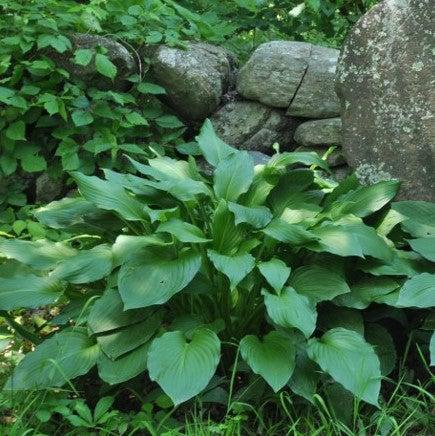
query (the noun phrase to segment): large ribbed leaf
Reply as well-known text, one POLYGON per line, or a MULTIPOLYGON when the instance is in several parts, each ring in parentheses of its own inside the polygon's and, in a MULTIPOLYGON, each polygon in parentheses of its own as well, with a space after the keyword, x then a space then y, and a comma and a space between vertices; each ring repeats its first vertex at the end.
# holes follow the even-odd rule
POLYGON ((96 301, 93 306, 88 317, 88 324, 93 333, 102 333, 117 329, 137 323, 144 320, 153 313, 151 309, 142 309, 124 310, 124 304, 117 290, 115 289, 107 289, 101 298, 96 301))
POLYGON ((267 166, 274 167, 284 167, 295 164, 300 163, 307 165, 315 165, 329 172, 329 167, 325 160, 322 159, 317 153, 313 152, 283 152, 285 153, 280 153, 273 156, 267 166))
POLYGON ((83 198, 70 198, 68 197, 61 200, 52 202, 47 205, 37 209, 34 213, 37 219, 42 223, 49 227, 57 229, 68 227, 75 224, 83 223, 83 216, 93 212, 95 209, 95 205, 83 198))
POLYGON ((173 218, 168 221, 161 223, 157 229, 157 232, 166 232, 171 234, 177 239, 182 242, 187 243, 206 243, 212 240, 207 239, 201 229, 196 226, 176 218, 173 218))
POLYGON ((249 207, 243 206, 237 203, 229 202, 228 205, 228 209, 234 214, 235 220, 235 225, 242 223, 247 223, 251 225, 255 228, 262 228, 266 226, 271 220, 273 216, 271 212, 267 207, 263 206, 253 207, 249 207))
POLYGON ((74 256, 60 262, 51 274, 51 277, 60 280, 64 280, 71 283, 78 284, 94 282, 103 278, 110 274, 113 264, 113 256, 111 248, 107 245, 103 244, 95 247, 89 250, 81 250, 74 256))
POLYGON ((219 163, 214 173, 214 190, 217 197, 230 201, 236 201, 243 193, 247 192, 254 178, 254 165, 252 157, 245 151, 240 151, 242 152, 235 153, 223 160, 219 163))
POLYGON ((278 241, 286 243, 293 245, 302 245, 311 242, 315 241, 319 238, 315 235, 301 226, 302 225, 292 224, 288 223, 281 219, 274 219, 262 230, 266 235, 278 241))
POLYGON ((365 341, 362 336, 354 331, 348 330, 341 328, 336 328, 327 332, 319 339, 310 339, 308 343, 307 352, 309 357, 316 362, 319 366, 358 398, 377 406, 381 382, 380 362, 372 346, 365 341))
POLYGON ((213 127, 211 121, 207 119, 204 123, 200 131, 200 134, 195 138, 200 148, 202 153, 209 164, 215 167, 223 160, 231 154, 237 152, 237 150, 231 147, 222 141, 216 134, 213 127))
POLYGON ((300 330, 306 337, 310 337, 316 327, 317 313, 314 305, 306 296, 300 295, 291 287, 285 287, 279 295, 272 294, 265 290, 261 291, 264 296, 264 300, 268 314, 275 324, 286 328, 295 328, 300 330))
POLYGON ((422 201, 400 201, 392 204, 392 209, 398 213, 403 217, 401 224, 402 228, 414 237, 417 238, 431 236, 435 236, 435 203, 422 201))
POLYGON ((294 371, 288 384, 291 390, 296 394, 301 396, 314 404, 314 396, 317 391, 317 387, 321 374, 320 369, 316 363, 309 359, 305 350, 298 350, 296 358, 296 363, 294 371))
POLYGON ((27 273, 23 273, 18 275, 10 277, 0 277, 0 310, 12 310, 22 308, 35 308, 56 302, 63 292, 65 288, 59 281, 46 277, 42 277, 27 273))
POLYGON ((70 380, 74 378, 87 373, 96 363, 100 354, 100 348, 93 340, 88 337, 85 330, 81 329, 76 329, 72 331, 66 331, 56 334, 36 347, 35 351, 28 353, 15 369, 13 373, 8 380, 5 389, 10 390, 22 390, 45 389, 52 387, 59 387, 65 385, 70 380))
POLYGON ((105 354, 112 359, 116 359, 126 353, 133 350, 149 341, 161 324, 163 315, 163 312, 157 311, 139 323, 129 325, 121 329, 97 337, 97 341, 105 354))
POLYGON ((373 302, 378 302, 378 300, 394 291, 399 287, 399 283, 390 277, 363 277, 365 278, 351 285, 351 292, 343 295, 340 295, 333 301, 337 304, 348 307, 358 309, 365 309, 373 302))
POLYGON ((240 226, 236 226, 233 214, 228 210, 227 203, 222 199, 215 210, 213 217, 212 226, 213 248, 220 253, 230 255, 235 253, 243 241, 244 234, 240 226))
POLYGON ((48 269, 54 267, 58 262, 76 255, 77 251, 63 243, 54 243, 46 240, 28 241, 13 239, 6 239, 0 238, 0 256, 3 255, 8 258, 17 260, 36 269, 48 269))
POLYGON ((428 237, 415 239, 413 240, 409 240, 409 243, 413 250, 420 254, 431 262, 435 262, 435 236, 430 236, 428 237))
POLYGON ((107 354, 101 353, 97 363, 99 375, 101 379, 110 384, 116 384, 125 382, 147 370, 147 358, 150 342, 148 342, 115 360, 111 359, 105 355, 107 354))
POLYGON ((235 288, 246 275, 250 273, 255 266, 255 258, 248 253, 231 256, 222 255, 212 250, 207 251, 208 256, 217 270, 227 276, 230 281, 230 286, 232 290, 235 288))
POLYGON ((364 336, 367 342, 373 346, 380 362, 380 367, 382 375, 385 376, 389 375, 394 369, 396 365, 397 355, 395 345, 392 337, 386 328, 378 324, 372 323, 366 324, 364 336))
POLYGON ((101 209, 113 211, 117 213, 126 220, 136 221, 146 219, 146 215, 143 210, 143 205, 136 199, 127 193, 123 187, 117 184, 112 181, 104 180, 94 176, 87 176, 77 172, 71 173, 78 186, 80 192, 84 198, 96 206, 101 209))
POLYGON ((179 292, 190 283, 199 270, 201 263, 201 256, 192 250, 188 250, 181 253, 178 258, 174 259, 167 258, 163 252, 150 252, 132 259, 121 267, 118 278, 118 287, 123 301, 125 309, 131 309, 166 303, 172 296, 179 292))
POLYGON ((283 261, 277 258, 273 258, 266 262, 261 262, 257 265, 260 272, 274 290, 279 293, 287 281, 290 275, 291 268, 286 265, 283 261))
POLYGON ((318 302, 327 300, 331 300, 338 295, 350 292, 350 289, 346 282, 345 278, 334 270, 329 268, 313 265, 300 267, 294 271, 290 279, 289 284, 300 294, 307 296, 313 301, 318 302))
POLYGON ((295 346, 291 338, 285 334, 277 331, 273 331, 263 337, 262 340, 253 335, 245 336, 240 343, 240 351, 243 358, 255 373, 261 375, 276 393, 287 383, 293 372, 295 365, 295 346))
POLYGON ((184 335, 180 331, 168 332, 153 341, 148 354, 148 366, 150 378, 158 383, 164 391, 176 405, 188 400, 201 392, 208 384, 216 370, 220 357, 220 342, 215 333, 207 329, 198 329, 193 333, 191 341, 187 341, 184 335))
POLYGON ((367 186, 362 186, 339 197, 339 198, 335 203, 330 206, 332 217, 338 217, 341 215, 352 214, 359 217, 365 217, 379 210, 392 200, 396 194, 400 184, 398 181, 391 180, 387 181, 382 181, 373 185, 367 186))
POLYGON ((423 273, 413 277, 405 282, 399 293, 399 297, 397 303, 398 307, 413 307, 426 308, 435 307, 435 274, 423 273))

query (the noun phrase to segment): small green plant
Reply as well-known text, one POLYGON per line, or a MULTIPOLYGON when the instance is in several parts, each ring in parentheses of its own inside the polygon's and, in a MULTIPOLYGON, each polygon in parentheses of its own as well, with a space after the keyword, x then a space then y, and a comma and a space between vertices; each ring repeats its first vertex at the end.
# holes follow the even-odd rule
POLYGON ((71 233, 66 241, 0 239, 0 252, 4 256, 0 279, 0 308, 7 318, 7 311, 65 303, 63 321, 57 324, 73 323, 50 336, 24 357, 6 384, 6 390, 24 390, 63 386, 97 365, 100 378, 111 385, 121 383, 146 372, 177 405, 216 387, 215 373, 224 378, 229 399, 234 393, 237 372, 258 374, 276 393, 285 387, 312 402, 319 382, 329 376, 358 399, 378 406, 382 375, 389 375, 397 363, 393 338, 379 320, 388 315, 406 319, 405 307, 419 308, 419 320, 426 318, 426 309, 435 306, 433 251, 435 204, 405 200, 388 207, 400 184, 388 180, 369 187, 361 186, 353 176, 338 185, 321 175, 329 168, 316 153, 276 153, 266 165, 254 166, 251 156, 220 141, 207 120, 197 138, 201 152, 214 173, 212 177, 203 172, 192 157, 187 162, 158 155, 144 164, 129 158, 130 163, 141 176, 104 170, 105 179, 72 172, 82 196, 54 202, 36 211, 36 216, 45 226, 71 233), (372 306, 389 307, 382 315, 367 312, 372 306))

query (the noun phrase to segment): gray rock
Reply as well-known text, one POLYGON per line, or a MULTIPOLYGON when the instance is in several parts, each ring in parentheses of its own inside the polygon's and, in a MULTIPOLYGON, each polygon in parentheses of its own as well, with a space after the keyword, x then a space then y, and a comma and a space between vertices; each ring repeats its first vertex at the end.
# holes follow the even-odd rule
POLYGON ((259 101, 268 106, 280 108, 288 108, 288 115, 313 118, 328 118, 337 116, 339 112, 339 102, 334 89, 335 71, 339 50, 316 46, 307 43, 286 41, 273 41, 259 46, 245 65, 241 68, 237 82, 237 90, 245 98, 259 101))
POLYGON ((433 55, 435 11, 432 0, 386 0, 373 8, 357 23, 344 44, 337 69, 338 82, 337 89, 341 98, 343 130, 343 147, 349 162, 363 183, 372 183, 382 179, 398 178, 403 181, 399 199, 408 199, 435 201, 435 156, 434 87, 435 67, 433 55))
POLYGON ((330 48, 316 46, 312 46, 311 51, 306 72, 296 93, 290 104, 287 114, 294 116, 313 118, 329 118, 338 116, 340 113, 340 103, 335 91, 335 77, 337 61, 339 54, 338 50, 330 48))
POLYGON ((43 204, 49 203, 54 200, 58 198, 62 195, 64 188, 63 179, 50 179, 47 173, 44 173, 37 177, 35 184, 36 186, 36 203, 43 204))
POLYGON ((328 118, 330 119, 315 120, 304 122, 298 126, 295 132, 294 139, 297 143, 304 146, 328 145, 340 145, 342 140, 341 137, 341 132, 342 124, 340 118, 328 118))
POLYGON ((273 152, 272 147, 273 143, 278 143, 282 150, 288 150, 294 145, 293 136, 296 128, 300 121, 294 118, 286 116, 284 111, 267 107, 258 102, 241 100, 228 103, 215 113, 211 118, 212 122, 217 134, 227 143, 240 149, 261 151, 267 153, 273 152))
POLYGON ((311 50, 311 44, 301 42, 279 41, 274 41, 262 44, 257 48, 244 66, 240 70, 237 81, 237 91, 245 98, 258 101, 269 106, 281 108, 288 108, 299 86, 308 66, 308 62, 311 50))
POLYGON ((50 52, 50 56, 58 66, 68 71, 73 78, 84 81, 89 86, 94 86, 102 90, 116 90, 125 91, 133 85, 125 79, 137 72, 137 63, 135 57, 120 43, 112 39, 102 36, 78 33, 74 33, 68 36, 73 46, 72 50, 64 53, 50 52), (93 59, 87 66, 78 65, 70 60, 75 50, 80 49, 95 49, 98 47, 104 47, 107 51, 106 55, 117 68, 117 75, 113 82, 108 78, 106 78, 97 72, 93 59))
POLYGON ((192 121, 199 121, 204 119, 217 109, 224 93, 226 93, 229 87, 234 59, 229 53, 222 48, 203 43, 191 43, 187 50, 163 46, 158 47, 151 56, 151 71, 154 81, 166 89, 165 102, 185 119, 192 121))

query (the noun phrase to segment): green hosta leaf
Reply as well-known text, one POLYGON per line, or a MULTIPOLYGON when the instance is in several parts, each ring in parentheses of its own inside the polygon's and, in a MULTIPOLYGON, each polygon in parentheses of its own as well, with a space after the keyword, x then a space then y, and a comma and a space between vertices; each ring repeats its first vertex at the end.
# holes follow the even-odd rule
POLYGON ((405 282, 399 293, 399 297, 397 303, 398 307, 413 307, 426 308, 435 307, 435 274, 423 273, 413 277, 405 282))
POLYGON ((165 115, 155 118, 154 120, 157 125, 164 128, 171 129, 176 129, 184 127, 184 123, 177 117, 173 115, 165 115))
POLYGON ((242 223, 247 223, 251 225, 255 228, 259 229, 264 227, 272 220, 273 216, 271 212, 268 208, 264 206, 254 207, 248 207, 237 204, 238 203, 228 202, 228 209, 234 214, 235 220, 235 225, 242 223))
POLYGON ((158 228, 157 227, 157 232, 166 232, 171 234, 180 241, 186 243, 206 243, 212 240, 207 239, 201 229, 196 226, 176 218, 173 218, 168 221, 160 224, 158 228))
POLYGON ((285 152, 283 153, 276 154, 269 160, 268 166, 277 168, 281 167, 285 167, 299 163, 306 165, 314 165, 319 167, 329 172, 329 166, 317 153, 313 152, 285 152))
POLYGON ((365 337, 367 342, 372 345, 379 359, 381 372, 383 376, 389 375, 394 369, 396 365, 397 355, 393 339, 386 328, 378 324, 371 323, 366 325, 365 330, 365 337))
POLYGON ((143 236, 119 235, 116 240, 112 247, 113 257, 114 266, 118 266, 122 264, 130 258, 138 255, 142 251, 148 247, 153 246, 163 246, 171 244, 164 241, 156 235, 143 236))
POLYGON ((0 238, 0 254, 5 256, 10 259, 14 259, 36 269, 48 269, 54 267, 58 262, 74 256, 77 254, 77 250, 74 249, 61 242, 55 243, 44 240, 32 241, 34 242, 15 239, 4 239, 0 238))
POLYGON ((51 275, 54 278, 76 284, 89 283, 99 280, 109 275, 112 269, 113 263, 113 256, 111 248, 107 245, 99 245, 89 250, 81 250, 74 256, 60 262, 51 275))
POLYGON ((151 83, 147 82, 143 82, 138 84, 137 89, 140 92, 146 94, 150 94, 157 95, 166 94, 166 92, 164 88, 158 85, 151 83))
POLYGON ((430 236, 425 238, 420 238, 408 241, 413 250, 432 262, 435 262, 435 236, 430 236))
POLYGON ((237 152, 237 150, 231 147, 222 141, 216 134, 213 127, 211 121, 207 119, 204 123, 200 131, 200 134, 195 138, 201 150, 204 157, 210 165, 217 167, 220 162, 225 159, 231 154, 237 152))
POLYGON ((398 213, 404 218, 401 225, 404 230, 416 238, 431 236, 435 236, 435 203, 431 202, 417 201, 400 201, 392 204, 392 209, 398 213))
POLYGON ((150 345, 150 341, 132 351, 113 361, 102 352, 97 363, 99 375, 101 379, 110 384, 116 384, 125 382, 146 371, 147 367, 147 362, 148 352, 150 345))
POLYGON ((17 167, 17 159, 13 156, 5 155, 0 156, 0 167, 6 177, 12 174, 16 171, 17 167))
POLYGON ((213 248, 220 253, 230 255, 235 253, 244 239, 244 234, 240 226, 236 226, 233 214, 229 210, 225 201, 221 200, 215 210, 213 217, 212 226, 213 248))
POLYGON ((309 297, 312 301, 317 302, 328 300, 333 300, 337 295, 349 293, 350 289, 343 276, 332 269, 314 265, 300 267, 294 271, 292 275, 289 283, 298 293, 309 297))
POLYGON ((431 337, 430 344, 430 364, 431 366, 435 366, 435 332, 434 332, 431 337))
POLYGON ((9 125, 5 132, 6 137, 13 140, 26 140, 25 133, 25 123, 22 121, 17 121, 9 125))
POLYGON ((40 222, 49 227, 57 229, 69 227, 69 226, 83 222, 83 216, 95 211, 95 206, 90 202, 82 198, 65 198, 61 200, 52 202, 47 205, 40 208, 33 213, 40 222))
POLYGON ((305 350, 302 350, 297 352, 295 369, 291 378, 288 384, 290 388, 295 394, 305 398, 308 402, 314 403, 314 396, 317 392, 317 386, 320 379, 320 369, 316 363, 309 359, 305 350))
POLYGON ((352 284, 350 293, 338 296, 334 301, 337 304, 348 307, 358 309, 365 309, 373 302, 381 302, 378 300, 394 291, 399 287, 398 282, 388 277, 366 277, 362 280, 353 284, 352 284))
POLYGON ((164 257, 163 253, 152 253, 141 255, 122 266, 119 273, 118 282, 119 291, 124 302, 125 309, 131 309, 166 303, 172 296, 179 292, 190 283, 199 270, 201 263, 201 258, 199 254, 189 250, 181 253, 177 259, 169 259, 164 257))
POLYGON ((75 63, 82 66, 87 66, 91 61, 93 57, 94 53, 92 50, 88 49, 77 49, 74 53, 74 63, 75 63))
POLYGON ((32 352, 28 353, 15 369, 13 373, 8 380, 5 389, 8 390, 22 390, 45 389, 52 387, 60 387, 64 385, 70 380, 87 373, 95 364, 100 354, 100 350, 97 344, 91 339, 87 335, 85 331, 77 328, 73 331, 66 331, 56 334, 52 337, 46 340, 32 352))
POLYGON ((332 304, 327 305, 322 305, 319 313, 318 322, 318 326, 323 330, 327 330, 338 327, 344 328, 348 330, 352 330, 364 336, 364 321, 361 312, 357 310, 345 307, 339 307, 332 304))
POLYGON ((130 325, 125 328, 103 335, 97 337, 97 341, 104 353, 113 360, 137 348, 150 340, 160 326, 162 321, 163 312, 155 312, 144 320, 138 323, 130 325))
POLYGON ((205 389, 216 370, 220 357, 220 341, 213 331, 205 329, 198 329, 193 334, 191 341, 187 342, 183 334, 178 331, 165 333, 160 337, 154 340, 149 350, 148 357, 148 369, 151 380, 156 381, 176 405, 188 400, 198 394, 205 389))
POLYGON ((316 327, 317 313, 314 304, 310 302, 308 298, 298 294, 292 287, 285 287, 279 295, 272 294, 263 289, 262 293, 267 311, 269 316, 273 322, 282 327, 289 328, 295 328, 301 331, 306 337, 310 337, 316 327))
POLYGON ((34 154, 25 154, 21 159, 21 165, 24 170, 30 173, 35 172, 39 172, 45 170, 47 167, 47 163, 44 157, 34 154))
POLYGON ((395 249, 397 250, 393 250, 393 257, 390 262, 386 263, 373 259, 364 262, 360 262, 360 269, 373 275, 378 276, 383 276, 387 275, 396 276, 406 276, 411 277, 422 272, 433 271, 433 267, 431 263, 426 260, 416 253, 408 251, 403 251, 395 249))
POLYGON ((124 310, 124 305, 117 289, 107 289, 103 295, 93 305, 87 320, 90 328, 94 334, 106 332, 134 324, 142 321, 151 315, 151 312, 147 309, 124 310))
POLYGON ((262 231, 268 236, 278 241, 286 243, 293 245, 302 245, 314 241, 318 240, 318 237, 299 225, 294 224, 290 224, 280 219, 273 219, 262 231))
POLYGON ((273 258, 266 262, 261 262, 257 265, 260 272, 274 290, 279 293, 287 281, 290 275, 291 268, 286 265, 283 261, 277 258, 273 258))
POLYGON ((117 73, 117 68, 106 55, 98 53, 97 53, 95 57, 95 65, 98 72, 103 75, 113 80, 116 77, 117 73))
POLYGON ((111 181, 102 180, 94 176, 87 176, 77 172, 71 173, 78 186, 80 192, 84 198, 94 204, 99 208, 116 212, 124 218, 128 220, 137 221, 142 220, 146 217, 143 211, 143 205, 137 200, 131 196, 120 186, 111 181))
POLYGON ((254 177, 254 166, 252 157, 245 151, 241 152, 235 153, 219 162, 214 173, 214 190, 217 197, 230 201, 235 201, 244 193, 249 189, 254 177))
POLYGON ((396 194, 400 185, 398 181, 391 180, 389 181, 382 181, 376 184, 369 186, 362 186, 339 197, 337 201, 330 206, 331 213, 335 218, 341 215, 352 214, 359 217, 365 217, 379 210, 392 200, 396 194))
POLYGON ((319 339, 310 339, 307 348, 308 356, 318 364, 323 370, 329 374, 339 383, 354 394, 358 398, 376 406, 377 407, 381 381, 380 362, 372 346, 367 343, 359 333, 341 328, 336 328, 327 332, 319 339))
POLYGON ((276 392, 286 385, 293 372, 295 365, 295 346, 291 338, 283 333, 273 331, 264 336, 262 340, 253 335, 245 336, 240 342, 240 351, 243 358, 255 373, 261 375, 272 388, 276 392))
POLYGON ((237 287, 240 282, 244 278, 252 271, 255 266, 255 258, 248 253, 231 256, 222 255, 213 250, 208 250, 207 252, 208 256, 217 270, 221 272, 229 278, 231 290, 237 287))
POLYGON ((60 282, 46 277, 41 277, 31 274, 22 274, 4 278, 0 276, 0 310, 12 310, 22 308, 36 308, 40 306, 51 304, 57 301, 59 297, 63 294, 64 288, 60 282))

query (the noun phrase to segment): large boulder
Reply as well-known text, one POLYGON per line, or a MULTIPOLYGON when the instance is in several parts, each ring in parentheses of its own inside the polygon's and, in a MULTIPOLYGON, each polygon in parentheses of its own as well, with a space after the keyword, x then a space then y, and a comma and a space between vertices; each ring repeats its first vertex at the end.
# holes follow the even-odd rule
POLYGON ((295 132, 294 140, 297 143, 304 146, 328 145, 340 145, 342 140, 341 135, 341 130, 342 126, 341 119, 339 117, 335 118, 307 121, 299 125, 295 132))
POLYGON ((343 147, 348 160, 363 183, 372 183, 382 179, 397 178, 403 181, 399 198, 435 201, 435 161, 434 86, 435 68, 433 55, 435 11, 432 0, 386 0, 373 8, 357 23, 344 44, 337 69, 338 80, 337 89, 341 99, 343 130, 343 147))
POLYGON ((186 120, 193 121, 200 121, 204 119, 217 109, 224 94, 228 91, 231 79, 232 71, 235 61, 233 56, 222 48, 204 43, 191 43, 186 50, 164 46, 160 46, 151 53, 150 58, 152 74, 155 82, 166 89, 165 102, 186 120))
POLYGON ((55 62, 60 67, 68 71, 74 79, 82 80, 89 86, 93 86, 102 90, 117 90, 124 91, 131 87, 132 83, 126 80, 128 77, 137 72, 137 63, 136 59, 124 45, 110 38, 96 35, 77 33, 67 35, 72 44, 72 50, 62 53, 51 51, 49 55, 55 62), (71 60, 74 51, 78 49, 90 49, 94 51, 100 46, 107 51, 106 55, 117 68, 117 74, 113 82, 108 78, 106 78, 97 72, 95 64, 93 60, 86 66, 78 65, 71 60))
POLYGON ((261 45, 256 49, 248 61, 240 70, 237 82, 237 90, 245 98, 258 101, 268 106, 287 109, 289 115, 312 118, 327 118, 337 116, 339 112, 339 102, 334 90, 335 68, 339 52, 337 50, 312 45, 308 43, 287 41, 273 41, 261 45))
POLYGON ((239 100, 227 103, 210 118, 218 135, 227 143, 240 149, 256 151, 260 151, 264 153, 273 153, 272 144, 277 143, 281 146, 281 150, 286 150, 291 149, 294 144, 293 137, 296 128, 301 121, 285 115, 284 111, 268 107, 260 103, 252 101, 239 100))

